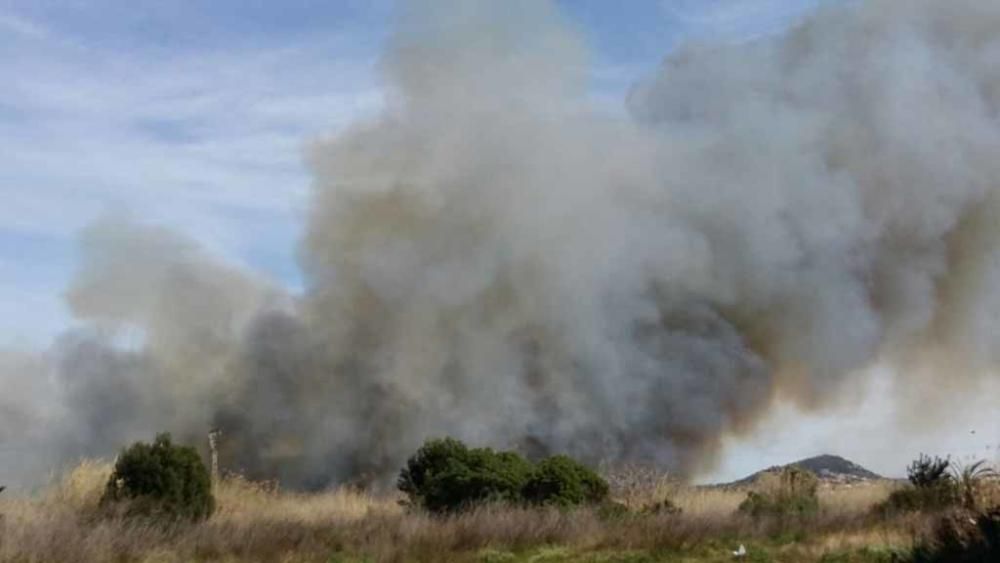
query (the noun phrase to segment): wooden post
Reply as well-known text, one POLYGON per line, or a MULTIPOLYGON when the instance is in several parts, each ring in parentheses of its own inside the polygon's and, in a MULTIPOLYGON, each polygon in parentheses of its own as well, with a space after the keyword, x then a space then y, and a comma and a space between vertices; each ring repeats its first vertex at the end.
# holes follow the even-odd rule
POLYGON ((211 458, 211 475, 213 482, 218 481, 219 477, 218 454, 218 440, 221 435, 221 430, 217 428, 213 428, 208 434, 208 438, 211 458))

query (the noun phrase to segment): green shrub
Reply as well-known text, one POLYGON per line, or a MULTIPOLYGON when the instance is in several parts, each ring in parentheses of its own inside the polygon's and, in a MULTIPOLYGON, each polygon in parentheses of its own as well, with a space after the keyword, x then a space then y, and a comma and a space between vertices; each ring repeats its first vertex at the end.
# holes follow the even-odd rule
POLYGON ((930 511, 939 511, 956 505, 961 500, 958 484, 949 471, 951 464, 950 459, 926 456, 922 454, 907 467, 908 486, 892 492, 886 500, 877 506, 876 510, 884 514, 903 512, 930 511))
POLYGON ((497 452, 488 448, 470 449, 458 440, 448 438, 437 440, 429 440, 409 459, 400 474, 397 484, 399 489, 407 494, 410 505, 422 507, 432 512, 448 512, 485 502, 520 502, 522 491, 532 470, 532 465, 518 454, 511 452, 497 452))
POLYGON ((788 466, 776 472, 763 475, 759 484, 760 490, 749 492, 747 497, 738 507, 739 512, 755 517, 766 516, 798 516, 812 514, 818 511, 819 505, 817 494, 818 480, 812 472, 795 466, 788 466))
POLYGON ((933 486, 917 487, 908 485, 891 493, 887 499, 877 506, 877 510, 885 514, 890 514, 904 512, 931 512, 943 510, 954 506, 959 500, 957 488, 951 483, 939 483, 933 486))
POLYGON ((408 459, 397 480, 397 486, 399 490, 408 495, 412 505, 423 505, 423 498, 436 476, 444 473, 452 463, 465 463, 469 455, 468 448, 460 441, 451 438, 427 440, 412 457, 408 459))
POLYGON ((152 444, 138 442, 126 449, 119 455, 101 500, 101 506, 118 505, 123 503, 128 514, 197 520, 207 518, 214 509, 215 503, 211 488, 211 479, 208 471, 194 448, 171 444, 170 434, 159 434, 152 444))
POLYGON ((597 504, 607 499, 609 492, 608 483, 594 471, 566 455, 556 455, 543 460, 535 467, 522 491, 523 497, 527 502, 538 504, 549 504, 567 507, 585 504, 597 504))
POLYGON ((609 486, 601 477, 585 466, 566 456, 553 456, 533 465, 517 453, 486 448, 469 448, 458 440, 447 438, 429 440, 410 458, 400 473, 397 483, 398 489, 407 495, 409 504, 437 513, 449 512, 488 502, 547 504, 566 506, 603 502, 608 498, 609 486))

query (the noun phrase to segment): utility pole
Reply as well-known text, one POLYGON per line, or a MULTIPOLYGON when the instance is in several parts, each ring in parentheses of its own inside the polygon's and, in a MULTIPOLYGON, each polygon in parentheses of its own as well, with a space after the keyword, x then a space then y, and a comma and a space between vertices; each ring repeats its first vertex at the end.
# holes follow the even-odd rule
POLYGON ((217 482, 219 478, 218 451, 218 441, 221 436, 222 431, 218 428, 214 428, 208 432, 208 438, 211 460, 211 475, 213 482, 217 482))

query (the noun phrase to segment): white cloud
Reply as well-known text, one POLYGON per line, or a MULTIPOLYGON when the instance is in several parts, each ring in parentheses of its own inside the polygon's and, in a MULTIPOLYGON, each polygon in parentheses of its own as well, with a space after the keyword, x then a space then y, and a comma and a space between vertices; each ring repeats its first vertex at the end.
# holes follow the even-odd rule
POLYGON ((28 51, 0 62, 0 72, 15 79, 0 94, 0 108, 11 118, 0 121, 0 189, 30 203, 35 218, 0 217, 0 228, 24 228, 24 222, 55 235, 69 234, 92 217, 94 204, 131 206, 140 213, 161 211, 170 205, 239 206, 287 214, 303 196, 307 179, 299 156, 305 139, 342 127, 350 120, 375 111, 381 102, 369 59, 336 60, 328 57, 324 43, 272 50, 188 54, 175 57, 142 56, 64 47, 28 51), (77 206, 75 221, 66 205, 77 206))

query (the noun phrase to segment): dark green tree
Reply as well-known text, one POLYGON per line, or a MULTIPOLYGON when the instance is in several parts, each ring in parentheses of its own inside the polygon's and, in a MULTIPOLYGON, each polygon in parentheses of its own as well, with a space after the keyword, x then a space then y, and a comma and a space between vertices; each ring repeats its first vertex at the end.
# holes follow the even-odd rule
POLYGON ((207 518, 213 511, 215 506, 210 475, 195 448, 172 444, 170 434, 159 434, 152 444, 138 442, 127 448, 120 454, 105 489, 101 502, 102 506, 123 505, 127 514, 196 520, 207 518))
POLYGON ((543 460, 535 467, 521 493, 526 501, 536 504, 549 504, 567 507, 585 504, 596 504, 605 501, 609 494, 609 487, 607 482, 593 470, 565 455, 556 455, 543 460))
POLYGON ((432 512, 449 512, 488 502, 520 502, 520 493, 532 469, 532 465, 518 454, 511 452, 497 452, 488 448, 469 448, 457 440, 446 438, 427 441, 407 462, 400 474, 397 483, 399 489, 408 495, 410 505, 422 507, 432 512))

